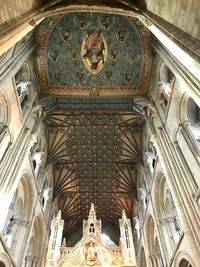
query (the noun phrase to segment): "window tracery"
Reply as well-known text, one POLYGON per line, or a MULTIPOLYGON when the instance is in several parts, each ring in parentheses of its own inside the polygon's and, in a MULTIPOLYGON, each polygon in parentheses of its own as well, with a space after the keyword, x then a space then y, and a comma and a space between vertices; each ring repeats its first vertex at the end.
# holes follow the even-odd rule
POLYGON ((130 243, 129 239, 128 226, 126 222, 124 225, 125 234, 126 244, 127 248, 130 248, 130 243))

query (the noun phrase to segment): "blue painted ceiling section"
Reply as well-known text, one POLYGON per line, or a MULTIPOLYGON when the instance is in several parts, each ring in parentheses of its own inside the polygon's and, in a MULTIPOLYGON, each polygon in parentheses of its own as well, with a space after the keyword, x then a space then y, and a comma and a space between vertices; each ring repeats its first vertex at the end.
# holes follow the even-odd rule
POLYGON ((62 17, 54 26, 50 34, 48 41, 46 53, 46 60, 48 68, 48 82, 49 86, 135 86, 139 86, 141 79, 141 73, 143 61, 143 50, 137 28, 134 24, 129 21, 126 17, 117 15, 94 13, 68 13, 62 17), (84 39, 89 36, 94 29, 98 30, 103 38, 107 52, 104 56, 105 62, 101 71, 96 74, 92 74, 84 64, 83 53, 84 39))
POLYGON ((148 101, 147 99, 138 96, 133 98, 129 97, 119 98, 80 98, 76 97, 72 98, 62 97, 48 97, 40 100, 40 104, 44 107, 45 111, 49 112, 57 109, 72 110, 87 110, 91 111, 100 110, 124 110, 128 111, 132 110, 136 112, 142 113, 142 108, 148 101))

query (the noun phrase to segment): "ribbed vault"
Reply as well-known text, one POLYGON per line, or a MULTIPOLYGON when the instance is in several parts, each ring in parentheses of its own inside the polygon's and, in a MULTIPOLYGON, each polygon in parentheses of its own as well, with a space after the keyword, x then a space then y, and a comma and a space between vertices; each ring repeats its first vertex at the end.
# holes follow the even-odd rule
MULTIPOLYGON (((127 111, 75 111, 60 111, 58 110, 47 113, 46 122, 49 134, 49 151, 47 163, 53 164, 54 180, 54 198, 58 198, 59 207, 62 211, 62 215, 65 220, 65 226, 64 233, 68 238, 70 244, 70 237, 75 231, 77 234, 77 242, 80 235, 78 230, 82 225, 82 220, 88 215, 88 211, 91 203, 95 203, 98 217, 102 218, 104 231, 107 232, 116 243, 118 242, 118 219, 120 218, 122 209, 125 209, 128 217, 132 218, 132 208, 133 199, 136 198, 136 180, 138 163, 142 163, 140 138, 141 136, 141 128, 144 121, 143 117, 140 113, 127 111)), ((76 240, 74 236, 72 244, 76 240)))

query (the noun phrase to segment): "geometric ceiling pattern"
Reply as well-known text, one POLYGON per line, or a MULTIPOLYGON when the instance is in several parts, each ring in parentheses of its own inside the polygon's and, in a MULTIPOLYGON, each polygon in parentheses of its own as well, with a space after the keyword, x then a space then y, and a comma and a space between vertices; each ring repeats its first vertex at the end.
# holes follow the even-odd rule
POLYGON ((141 69, 143 62, 143 51, 135 25, 130 22, 127 18, 114 15, 107 15, 96 13, 89 13, 85 14, 75 13, 71 13, 61 17, 57 23, 54 26, 48 39, 46 54, 46 59, 48 70, 48 82, 49 86, 103 86, 105 82, 115 86, 123 86, 126 84, 136 86, 139 84, 141 77, 141 69), (87 65, 84 56, 86 53, 84 47, 85 43, 84 43, 86 36, 101 38, 99 48, 92 44, 97 51, 94 50, 93 61, 97 59, 98 55, 94 54, 100 52, 102 47, 102 52, 106 51, 103 56, 104 63, 102 63, 103 69, 94 75, 88 71, 87 65), (115 35, 111 34, 113 32, 117 33, 115 35), (117 70, 121 68, 120 72, 117 70))
POLYGON ((35 55, 40 85, 39 104, 44 107, 46 114, 45 121, 48 131, 48 153, 47 164, 53 165, 53 172, 54 188, 53 195, 64 220, 64 235, 69 246, 74 245, 81 239, 82 231, 82 221, 87 217, 91 203, 95 204, 97 216, 102 219, 103 232, 108 234, 116 244, 119 240, 119 219, 124 208, 127 215, 132 220, 133 212, 133 204, 137 197, 136 187, 139 166, 142 162, 141 150, 142 150, 141 138, 144 121, 143 107, 148 101, 148 91, 152 59, 152 35, 136 17, 129 17, 117 15, 89 12, 73 12, 45 18, 36 28, 36 37, 38 44, 35 55))
POLYGON ((64 234, 67 238, 68 245, 72 245, 81 239, 82 220, 87 216, 91 203, 95 204, 98 217, 102 218, 103 231, 108 233, 114 242, 118 242, 119 235, 118 224, 122 209, 125 209, 129 218, 132 217, 133 206, 133 201, 136 197, 136 185, 137 169, 138 163, 142 163, 140 136, 144 118, 140 113, 126 111, 119 113, 115 111, 111 112, 95 111, 54 111, 47 114, 46 121, 49 134, 49 150, 47 163, 53 164, 54 176, 54 198, 57 198, 59 207, 62 211, 62 215, 65 221, 64 234), (76 238, 72 235, 76 232, 76 238))
POLYGON ((142 114, 143 110, 142 109, 144 105, 148 103, 148 98, 143 96, 127 97, 118 97, 106 98, 92 97, 86 98, 70 97, 50 96, 45 98, 44 98, 39 101, 39 104, 43 106, 46 112, 49 112, 57 109, 72 110, 103 110, 107 111, 118 110, 118 111, 123 110, 128 110, 138 112, 142 114))
POLYGON ((78 13, 74 12, 63 15, 59 15, 47 18, 41 23, 37 29, 36 36, 38 43, 37 55, 36 57, 39 73, 42 94, 47 95, 52 94, 82 96, 89 96, 97 91, 100 96, 109 96, 113 95, 117 96, 142 94, 147 91, 152 59, 150 46, 151 42, 151 35, 148 31, 137 18, 129 18, 124 16, 108 14, 94 13, 78 13))

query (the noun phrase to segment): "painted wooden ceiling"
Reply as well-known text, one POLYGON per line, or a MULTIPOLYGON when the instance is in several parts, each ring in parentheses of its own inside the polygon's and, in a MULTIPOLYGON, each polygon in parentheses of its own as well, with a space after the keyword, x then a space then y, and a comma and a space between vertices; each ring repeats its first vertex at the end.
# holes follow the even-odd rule
POLYGON ((67 239, 68 245, 73 245, 80 240, 82 232, 82 221, 88 214, 91 203, 94 203, 97 211, 97 216, 102 219, 103 231, 108 234, 116 244, 119 240, 119 227, 118 222, 123 208, 132 220, 133 204, 137 197, 136 189, 138 166, 142 164, 141 145, 142 128, 144 123, 143 107, 148 101, 148 88, 152 61, 151 48, 151 36, 137 18, 130 18, 118 15, 94 13, 78 13, 74 12, 46 18, 37 28, 36 35, 38 46, 36 53, 36 60, 41 90, 39 103, 46 109, 46 116, 45 120, 48 131, 48 157, 47 164, 52 164, 53 168, 54 190, 54 197, 58 202, 59 208, 65 221, 64 235, 67 239))
POLYGON ((121 216, 122 209, 125 209, 128 217, 132 218, 133 206, 133 200, 137 198, 136 190, 137 164, 142 163, 141 146, 140 139, 142 126, 144 122, 144 118, 141 114, 130 111, 125 111, 121 112, 113 111, 108 112, 102 111, 66 111, 49 111, 46 121, 49 134, 49 151, 47 163, 53 164, 54 176, 54 198, 58 198, 59 209, 62 209, 62 215, 65 220, 65 226, 64 233, 67 238, 69 243, 76 240, 71 240, 71 236, 74 231, 80 231, 82 224, 82 220, 87 216, 90 205, 94 203, 96 207, 98 217, 102 219, 104 231, 108 233, 115 242, 118 242, 118 220, 121 216), (110 232, 108 228, 112 226, 113 230, 110 232), (112 231, 116 231, 115 232, 112 237, 112 231))
POLYGON ((52 94, 82 96, 90 96, 95 88, 100 96, 112 96, 137 95, 147 92, 151 65, 151 35, 148 31, 137 18, 130 18, 118 15, 95 13, 74 13, 64 14, 46 18, 39 26, 36 34, 38 43, 37 56, 37 62, 41 86, 41 92, 44 96, 52 94), (96 68, 95 64, 101 56, 101 60, 96 68))

